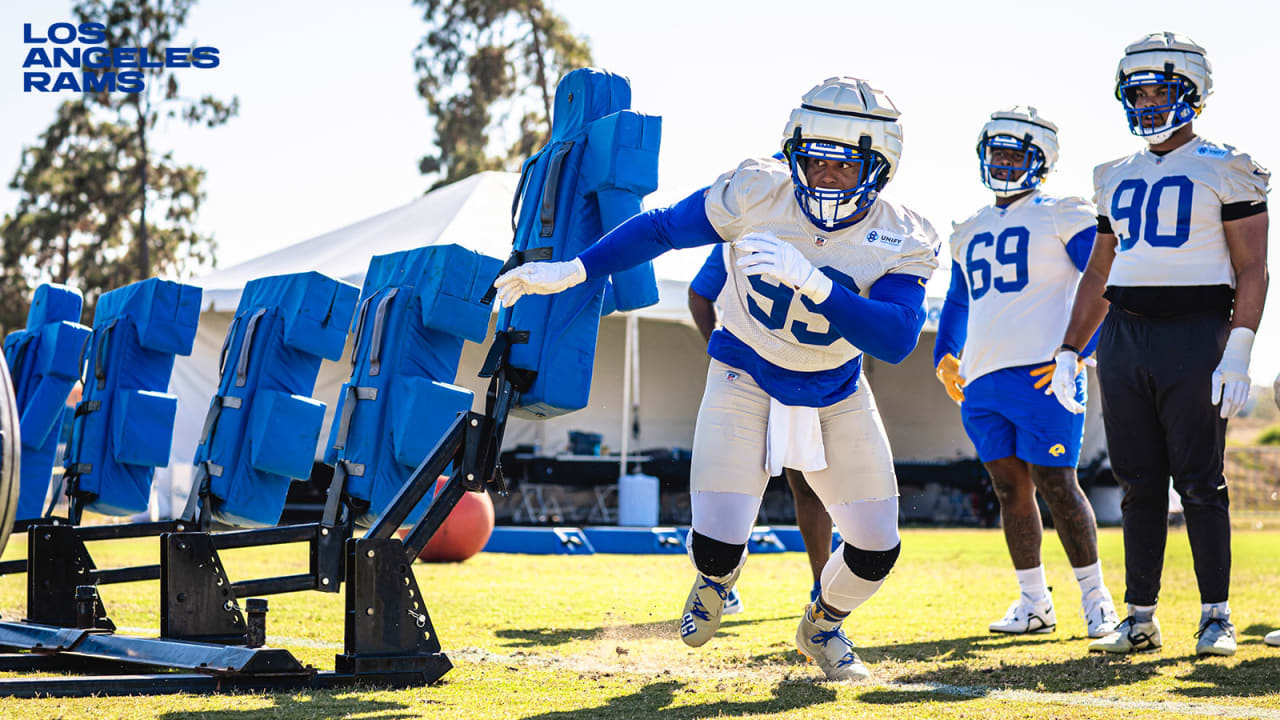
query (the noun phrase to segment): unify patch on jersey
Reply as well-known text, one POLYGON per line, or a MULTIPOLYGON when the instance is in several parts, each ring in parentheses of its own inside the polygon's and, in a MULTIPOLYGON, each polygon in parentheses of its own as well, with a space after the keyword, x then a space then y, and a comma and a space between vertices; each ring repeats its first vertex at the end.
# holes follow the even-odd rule
POLYGON ((867 244, 880 246, 890 248, 896 250, 901 250, 905 239, 901 236, 891 234, 880 228, 876 228, 866 232, 865 239, 867 244))
POLYGON ((1203 145, 1197 149, 1195 153, 1198 156, 1203 156, 1219 158, 1224 158, 1228 156, 1228 150, 1224 148, 1220 148, 1207 145, 1203 145))

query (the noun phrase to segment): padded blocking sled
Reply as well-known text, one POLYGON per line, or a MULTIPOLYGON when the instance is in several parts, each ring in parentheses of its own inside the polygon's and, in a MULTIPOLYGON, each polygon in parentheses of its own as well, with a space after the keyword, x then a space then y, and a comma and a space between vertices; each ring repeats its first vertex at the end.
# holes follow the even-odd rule
MULTIPOLYGON (((630 85, 624 77, 588 67, 570 72, 557 86, 550 143, 525 162, 513 209, 514 252, 506 267, 537 260, 563 261, 573 258, 622 221, 642 210, 642 198, 657 187, 657 161, 661 130, 661 118, 630 112, 630 85)), ((528 334, 527 340, 512 344, 508 365, 535 374, 531 386, 523 389, 512 414, 528 418, 556 417, 587 405, 605 280, 598 279, 550 296, 527 296, 499 315, 498 328, 528 334)), ((612 297, 617 309, 629 310, 657 303, 658 297, 652 266, 648 263, 612 277, 612 297)))
POLYGON ((82 298, 79 291, 62 285, 45 283, 37 288, 29 311, 26 329, 12 332, 5 338, 4 353, 14 384, 21 429, 21 475, 16 520, 36 519, 44 513, 43 503, 49 487, 67 399, 80 374, 80 361, 91 330, 79 322, 82 309, 82 298))
MULTIPOLYGON (((414 469, 428 456, 458 415, 471 410, 472 392, 453 385, 464 341, 483 342, 487 333, 491 304, 481 301, 500 270, 500 262, 456 245, 442 245, 374 257, 369 266, 354 323, 356 335, 351 380, 344 384, 324 459, 345 477, 347 497, 368 508, 355 519, 364 526, 390 504, 414 469)), ((405 521, 413 524, 425 510, 427 499, 405 521)))
POLYGON ((210 516, 219 522, 240 526, 269 526, 278 524, 291 481, 310 476, 326 405, 311 398, 322 359, 340 360, 359 292, 356 286, 313 272, 253 279, 245 288, 221 352, 219 388, 211 403, 195 458, 197 488, 206 481, 210 516))
POLYGON ((200 310, 201 288, 153 278, 110 291, 98 299, 92 335, 85 352, 87 360, 82 400, 77 409, 65 465, 72 495, 82 508, 109 515, 131 515, 147 509, 154 467, 168 464, 177 399, 166 392, 176 355, 189 355, 192 349, 200 310))

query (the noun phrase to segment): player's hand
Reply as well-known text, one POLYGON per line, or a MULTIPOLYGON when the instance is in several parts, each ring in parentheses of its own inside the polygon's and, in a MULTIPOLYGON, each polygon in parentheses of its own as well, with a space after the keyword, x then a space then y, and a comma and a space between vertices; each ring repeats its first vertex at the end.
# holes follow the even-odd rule
POLYGON ((960 404, 965 400, 963 388, 966 382, 959 372, 959 360, 953 355, 948 353, 941 358, 936 369, 936 374, 939 380, 943 385, 947 394, 955 403, 960 404))
POLYGON ((496 297, 503 306, 509 307, 526 294, 554 294, 586 281, 586 273, 581 261, 576 258, 567 262, 532 262, 521 265, 503 274, 495 280, 494 285, 497 290, 496 297))
POLYGON ((1221 359, 1212 375, 1211 404, 1220 404, 1220 417, 1225 419, 1234 416, 1243 408, 1248 399, 1251 382, 1248 372, 1251 352, 1255 332, 1247 328, 1239 327, 1232 329, 1221 359))
POLYGON ((771 233, 750 233, 734 243, 735 248, 748 254, 737 261, 737 265, 748 275, 767 275, 782 283, 795 287, 797 291, 818 303, 825 301, 830 294, 832 287, 832 280, 819 270, 792 245, 779 239, 771 233))
MULTIPOLYGON (((1046 395, 1053 395, 1053 389, 1051 385, 1052 378, 1057 366, 1056 362, 1033 368, 1029 373, 1034 380, 1033 385, 1034 389, 1043 389, 1046 395)), ((1077 374, 1084 369, 1085 366, 1089 364, 1089 359, 1083 359, 1077 358, 1077 374)))
POLYGON ((1080 371, 1081 362, 1077 353, 1070 350, 1059 350, 1055 358, 1054 370, 1051 383, 1052 392, 1061 405, 1070 412, 1077 414, 1085 412, 1085 406, 1079 403, 1075 398, 1076 387, 1075 380, 1080 371))

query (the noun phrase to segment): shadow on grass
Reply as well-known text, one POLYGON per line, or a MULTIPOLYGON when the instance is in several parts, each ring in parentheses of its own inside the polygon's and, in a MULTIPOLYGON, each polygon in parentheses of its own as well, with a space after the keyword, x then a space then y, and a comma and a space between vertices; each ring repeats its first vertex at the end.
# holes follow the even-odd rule
POLYGON ((663 681, 647 685, 630 694, 614 698, 601 706, 569 711, 555 711, 528 716, 522 720, 569 720, 577 718, 620 717, 657 717, 676 720, 716 717, 732 717, 775 714, 831 702, 837 698, 835 690, 820 684, 805 682, 791 682, 781 683, 772 688, 772 698, 761 700, 733 701, 723 700, 692 704, 672 706, 679 693, 694 691, 685 690, 685 684, 677 681, 663 681))
POLYGON ((267 717, 304 717, 319 720, 341 720, 355 716, 363 720, 401 720, 421 717, 421 708, 412 708, 407 704, 369 699, 366 695, 356 695, 345 692, 338 694, 323 692, 314 692, 310 694, 297 696, 282 693, 268 696, 272 704, 267 707, 259 707, 240 709, 189 711, 174 711, 154 716, 159 720, 183 720, 196 716, 204 720, 246 720, 267 717))
POLYGON ((1178 694, 1195 698, 1208 698, 1224 696, 1245 697, 1274 694, 1276 690, 1276 680, 1280 675, 1280 656, 1251 659, 1233 665, 1213 660, 1199 660, 1190 673, 1180 676, 1180 680, 1204 684, 1194 687, 1180 687, 1173 690, 1178 694))
MULTIPOLYGON (((545 628, 505 629, 496 631, 495 636, 503 640, 506 647, 513 648, 554 647, 574 641, 591 640, 602 636, 626 640, 661 639, 677 639, 679 635, 679 620, 672 619, 643 623, 626 624, 620 623, 605 623, 589 628, 545 628)), ((736 636, 735 628, 788 619, 781 617, 724 620, 721 625, 721 631, 728 637, 736 636)))
POLYGON ((1240 632, 1240 636, 1253 636, 1261 638, 1277 628, 1274 625, 1258 623, 1254 623, 1240 632))
POLYGON ((1006 648, 1060 643, 1061 639, 1051 635, 1026 636, 986 634, 983 635, 912 643, 896 643, 877 646, 857 646, 859 654, 864 660, 873 662, 882 660, 909 661, 952 661, 978 658, 979 654, 1006 648))
POLYGON ((1154 660, 1137 660, 1126 657, 1091 655, 1058 662, 1042 662, 1036 661, 1020 664, 1003 662, 997 667, 968 667, 956 663, 896 678, 897 682, 948 685, 977 688, 1014 689, 1055 692, 1081 692, 1134 684, 1148 680, 1158 675, 1162 668, 1184 662, 1186 657, 1161 658, 1154 660))
POLYGON ((874 690, 862 694, 858 697, 859 701, 871 704, 894 705, 906 703, 933 702, 962 702, 978 699, 978 695, 950 693, 904 690, 874 690))

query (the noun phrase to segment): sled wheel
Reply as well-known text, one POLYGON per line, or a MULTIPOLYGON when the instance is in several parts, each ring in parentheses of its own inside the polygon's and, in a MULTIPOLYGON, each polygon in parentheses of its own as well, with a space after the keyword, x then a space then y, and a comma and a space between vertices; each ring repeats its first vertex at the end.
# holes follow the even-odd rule
POLYGON ((20 460, 21 446, 16 398, 6 362, 0 361, 0 554, 4 550, 14 525, 14 519, 19 496, 20 460))

